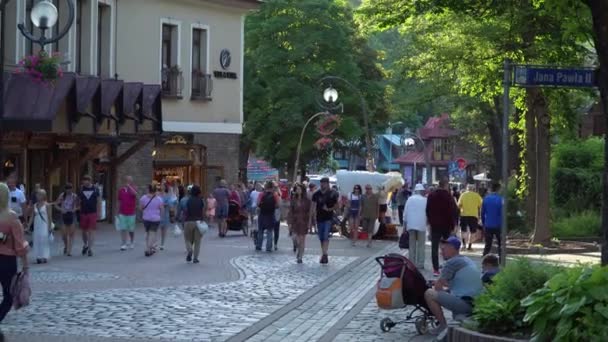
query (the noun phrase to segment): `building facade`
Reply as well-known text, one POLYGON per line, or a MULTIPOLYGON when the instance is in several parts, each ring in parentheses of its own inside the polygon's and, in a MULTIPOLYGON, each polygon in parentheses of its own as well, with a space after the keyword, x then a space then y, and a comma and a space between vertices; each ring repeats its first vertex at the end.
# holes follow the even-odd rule
POLYGON ((245 15, 259 5, 256 0, 203 1, 180 0, 131 0, 118 2, 117 26, 126 28, 117 36, 116 52, 117 56, 116 71, 121 77, 141 79, 145 81, 162 84, 163 123, 163 136, 141 149, 126 164, 121 173, 131 173, 135 166, 140 165, 138 178, 179 179, 186 183, 198 183, 208 191, 219 178, 225 178, 230 182, 238 180, 238 160, 239 142, 243 121, 243 79, 244 25, 245 15))
MULTIPOLYGON (((44 48, 49 53, 59 53, 63 56, 65 75, 50 86, 34 83, 27 75, 15 73, 22 57, 39 54, 40 48, 24 37, 16 27, 22 22, 36 37, 41 34, 28 19, 36 0, 13 0, 5 7, 4 38, 4 109, 0 117, 0 180, 12 173, 17 175, 30 191, 35 183, 41 183, 53 199, 59 195, 65 182, 78 184, 84 174, 92 175, 104 191, 107 216, 111 216, 116 207, 116 191, 121 176, 131 174, 142 188, 153 179, 179 178, 186 183, 199 183, 205 188, 218 177, 236 180, 238 173, 238 148, 242 125, 243 85, 242 81, 244 16, 259 5, 257 0, 71 0, 75 6, 75 18, 65 38, 44 48)), ((58 24, 47 32, 47 36, 56 36, 68 23, 68 0, 52 0, 58 10, 58 24)))
POLYGON ((423 127, 418 130, 417 135, 420 139, 409 139, 412 143, 404 154, 395 159, 394 162, 401 165, 402 174, 409 184, 422 183, 427 183, 427 157, 431 170, 431 183, 436 184, 445 177, 449 178, 451 182, 458 183, 464 183, 472 179, 475 168, 474 162, 468 157, 466 151, 457 141, 458 132, 450 126, 450 119, 448 114, 442 114, 441 116, 429 118, 423 127), (462 171, 458 170, 457 165, 459 161, 464 161, 466 165, 462 171), (422 140, 425 146, 420 146, 419 141, 415 140, 422 140), (451 164, 453 169, 450 169, 451 164))

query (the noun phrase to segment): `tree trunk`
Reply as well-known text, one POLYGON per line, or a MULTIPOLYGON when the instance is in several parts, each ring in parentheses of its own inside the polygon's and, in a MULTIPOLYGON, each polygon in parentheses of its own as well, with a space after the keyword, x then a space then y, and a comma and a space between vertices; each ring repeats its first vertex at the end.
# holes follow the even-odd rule
MULTIPOLYGON (((604 127, 608 129, 608 0, 585 0, 586 4, 590 7, 592 15, 595 45, 600 66, 599 75, 597 82, 600 90, 601 98, 603 104, 602 108, 604 116, 604 127)), ((603 235, 601 259, 602 265, 608 265, 608 138, 605 136, 604 155, 603 190, 602 209, 602 229, 603 235)))
POLYGON ((536 147, 537 147, 536 140, 536 121, 534 111, 535 93, 538 89, 528 87, 526 96, 527 106, 528 109, 525 115, 526 152, 527 189, 526 208, 526 222, 529 229, 535 229, 536 221, 536 175, 537 170, 536 147))
POLYGON ((551 148, 550 133, 550 118, 545 97, 541 89, 535 88, 528 94, 534 97, 532 99, 533 105, 528 109, 533 113, 536 123, 536 175, 535 188, 530 189, 535 191, 535 222, 533 239, 533 243, 536 243, 545 245, 549 243, 551 238, 550 215, 550 152, 551 148))

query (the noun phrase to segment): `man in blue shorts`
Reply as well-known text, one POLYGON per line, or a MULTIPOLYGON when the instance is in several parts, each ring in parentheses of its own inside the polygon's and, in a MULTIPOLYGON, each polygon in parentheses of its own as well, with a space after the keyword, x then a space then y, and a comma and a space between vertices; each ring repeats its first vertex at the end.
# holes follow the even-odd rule
POLYGON ((312 198, 313 204, 311 212, 311 222, 316 217, 318 235, 321 243, 322 251, 322 256, 320 260, 321 264, 328 264, 328 253, 329 239, 334 213, 338 203, 339 197, 338 193, 330 188, 329 179, 325 177, 321 179, 320 183, 321 185, 320 189, 313 194, 312 198))

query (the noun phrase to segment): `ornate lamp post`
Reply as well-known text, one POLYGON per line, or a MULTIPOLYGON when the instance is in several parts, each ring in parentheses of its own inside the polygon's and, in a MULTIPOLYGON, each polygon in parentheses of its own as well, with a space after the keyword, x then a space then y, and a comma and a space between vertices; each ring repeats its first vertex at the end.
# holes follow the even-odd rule
POLYGON ((41 30, 41 36, 37 38, 27 29, 23 23, 19 24, 18 27, 21 33, 29 40, 40 45, 41 49, 44 49, 44 46, 58 41, 66 35, 74 22, 75 10, 73 0, 66 0, 68 7, 68 20, 62 31, 56 36, 49 38, 46 37, 46 31, 56 25, 58 20, 58 11, 54 4, 48 0, 42 0, 33 7, 31 12, 30 19, 34 25, 41 30))
POLYGON ((362 114, 363 112, 364 121, 366 152, 366 169, 372 173, 375 169, 375 165, 372 148, 372 141, 369 126, 369 120, 366 101, 359 89, 347 80, 337 76, 327 76, 322 78, 319 82, 322 87, 324 83, 329 83, 329 87, 323 92, 325 103, 320 106, 329 111, 341 107, 341 104, 337 102, 338 98, 338 92, 333 87, 332 83, 336 81, 344 84, 356 93, 360 99, 362 114))

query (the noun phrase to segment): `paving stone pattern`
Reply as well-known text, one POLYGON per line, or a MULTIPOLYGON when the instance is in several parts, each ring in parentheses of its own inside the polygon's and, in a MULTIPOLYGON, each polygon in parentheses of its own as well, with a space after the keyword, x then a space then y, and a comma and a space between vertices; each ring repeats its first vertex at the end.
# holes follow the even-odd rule
POLYGON ((77 272, 57 270, 48 269, 44 270, 33 268, 30 272, 30 279, 32 283, 57 283, 80 282, 86 282, 118 279, 118 276, 108 273, 84 272, 77 272))
MULTIPOLYGON (((291 341, 295 342, 318 341, 336 325, 369 291, 377 280, 379 272, 379 268, 373 257, 365 259, 336 280, 329 286, 323 289, 286 314, 251 337, 246 341, 259 342, 268 342, 291 341)), ((395 246, 382 251, 379 255, 399 251, 395 246)))
MULTIPOLYGON (((284 255, 263 253, 238 257, 234 262, 244 278, 239 281, 201 286, 183 286, 156 288, 114 289, 91 292, 87 291, 60 292, 56 291, 37 292, 33 295, 32 305, 20 311, 10 313, 3 323, 3 330, 13 333, 44 334, 54 336, 68 335, 116 338, 146 338, 150 340, 195 341, 223 341, 245 329, 289 303, 303 293, 356 259, 352 257, 333 257, 329 266, 319 266, 317 256, 306 256, 304 264, 298 265, 284 255)), ((54 279, 44 271, 38 279, 54 279)), ((74 279, 84 279, 88 276, 76 275, 74 279)))

